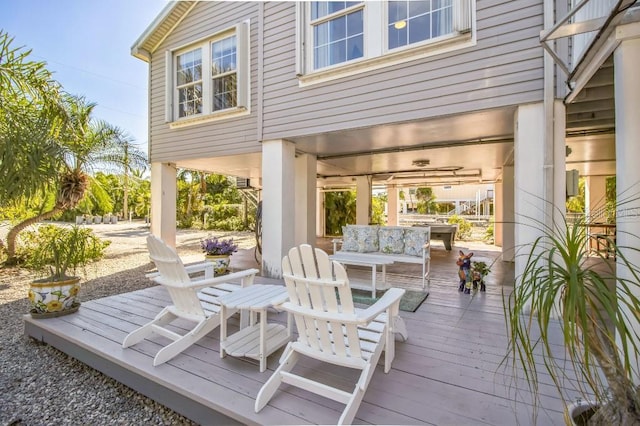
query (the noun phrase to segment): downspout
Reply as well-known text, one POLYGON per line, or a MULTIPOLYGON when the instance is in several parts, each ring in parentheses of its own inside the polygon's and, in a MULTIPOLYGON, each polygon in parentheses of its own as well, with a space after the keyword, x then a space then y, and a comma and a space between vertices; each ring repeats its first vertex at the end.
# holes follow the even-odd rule
MULTIPOLYGON (((545 226, 548 231, 554 229, 554 209, 555 205, 554 200, 554 100, 555 96, 554 73, 554 61, 550 54, 543 48, 543 76, 544 80, 543 85, 543 108, 544 112, 543 155, 543 174, 544 204, 543 209, 545 226)), ((555 0, 544 0, 544 29, 547 30, 553 27, 554 23, 554 7, 555 0)))

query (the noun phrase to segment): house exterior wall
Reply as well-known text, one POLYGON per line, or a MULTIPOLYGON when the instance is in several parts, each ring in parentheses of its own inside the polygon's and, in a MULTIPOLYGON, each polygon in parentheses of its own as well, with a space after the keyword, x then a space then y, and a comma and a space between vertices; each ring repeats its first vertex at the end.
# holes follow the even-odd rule
POLYGON ((150 124, 149 135, 151 143, 149 155, 151 162, 174 161, 187 158, 196 158, 258 152, 262 151, 256 135, 257 121, 257 89, 258 13, 259 2, 219 2, 199 2, 164 40, 153 54, 150 63, 150 124), (171 129, 165 121, 166 102, 165 98, 166 88, 166 51, 189 45, 235 25, 250 18, 250 35, 249 39, 250 51, 251 106, 249 115, 224 119, 217 121, 192 125, 171 129))
POLYGON ((150 62, 150 160, 154 162, 261 152, 261 140, 278 139, 443 116, 541 101, 543 94, 543 60, 538 38, 543 22, 542 0, 521 0, 511 1, 484 0, 476 2, 477 45, 326 82, 300 87, 296 74, 296 2, 198 2, 153 53, 150 62), (188 45, 250 18, 251 114, 172 129, 165 121, 166 97, 166 51, 188 45), (263 72, 258 72, 259 62, 263 72))
POLYGON ((399 64, 324 83, 300 87, 295 76, 295 41, 296 23, 295 2, 270 2, 265 4, 264 43, 264 139, 283 138, 434 117, 539 101, 543 98, 543 60, 538 37, 543 24, 542 0, 499 1, 483 0, 476 4, 477 45, 399 64))

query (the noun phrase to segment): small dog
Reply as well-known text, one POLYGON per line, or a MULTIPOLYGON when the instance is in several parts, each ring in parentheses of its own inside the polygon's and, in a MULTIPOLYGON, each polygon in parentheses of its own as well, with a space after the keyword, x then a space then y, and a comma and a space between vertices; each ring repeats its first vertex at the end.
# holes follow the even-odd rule
POLYGON ((460 281, 459 284, 459 291, 464 291, 465 294, 470 294, 471 286, 472 282, 471 267, 471 258, 473 255, 473 251, 466 255, 462 250, 459 250, 459 257, 456 263, 457 266, 459 266, 459 272, 458 272, 460 281))

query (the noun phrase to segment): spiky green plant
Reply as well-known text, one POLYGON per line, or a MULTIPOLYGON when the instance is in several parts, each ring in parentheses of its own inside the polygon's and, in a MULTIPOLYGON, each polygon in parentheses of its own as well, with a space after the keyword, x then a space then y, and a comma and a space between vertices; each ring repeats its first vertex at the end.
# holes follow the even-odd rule
POLYGON ((589 238, 585 221, 575 223, 564 223, 551 229, 542 223, 543 234, 532 243, 523 273, 516 280, 516 285, 505 306, 505 314, 510 341, 508 357, 515 367, 521 367, 537 408, 539 401, 539 377, 544 372, 548 373, 565 402, 567 386, 571 383, 584 399, 594 399, 600 403, 600 408, 591 419, 593 424, 640 425, 640 405, 639 390, 633 382, 638 373, 636 360, 640 339, 640 303, 639 296, 640 268, 627 260, 625 253, 638 252, 636 247, 619 247, 612 238, 608 242, 615 252, 618 268, 625 268, 630 272, 631 280, 616 273, 616 264, 589 249, 589 238), (559 326, 566 353, 559 354, 552 335, 559 326), (542 357, 545 369, 540 368, 538 355, 542 357))

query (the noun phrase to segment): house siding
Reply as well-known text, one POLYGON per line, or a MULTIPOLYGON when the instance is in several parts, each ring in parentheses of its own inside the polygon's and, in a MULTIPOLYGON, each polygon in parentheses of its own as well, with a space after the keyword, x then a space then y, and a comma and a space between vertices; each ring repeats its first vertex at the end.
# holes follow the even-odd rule
POLYGON ((541 101, 543 96, 543 60, 538 36, 543 24, 542 2, 538 0, 504 1, 489 1, 479 0, 476 5, 477 45, 470 47, 305 87, 299 87, 295 72, 295 3, 265 3, 264 44, 264 139, 278 139, 450 115, 541 101))
POLYGON ((150 62, 150 101, 149 105, 150 127, 149 132, 150 142, 150 161, 155 162, 172 162, 183 159, 220 156, 256 152, 260 152, 261 146, 257 139, 257 74, 258 12, 259 2, 199 2, 153 53, 150 62), (165 121, 165 87, 166 81, 165 52, 205 38, 239 23, 247 19, 251 20, 249 41, 251 62, 250 67, 251 91, 251 103, 250 114, 206 123, 195 124, 173 129, 165 121))

